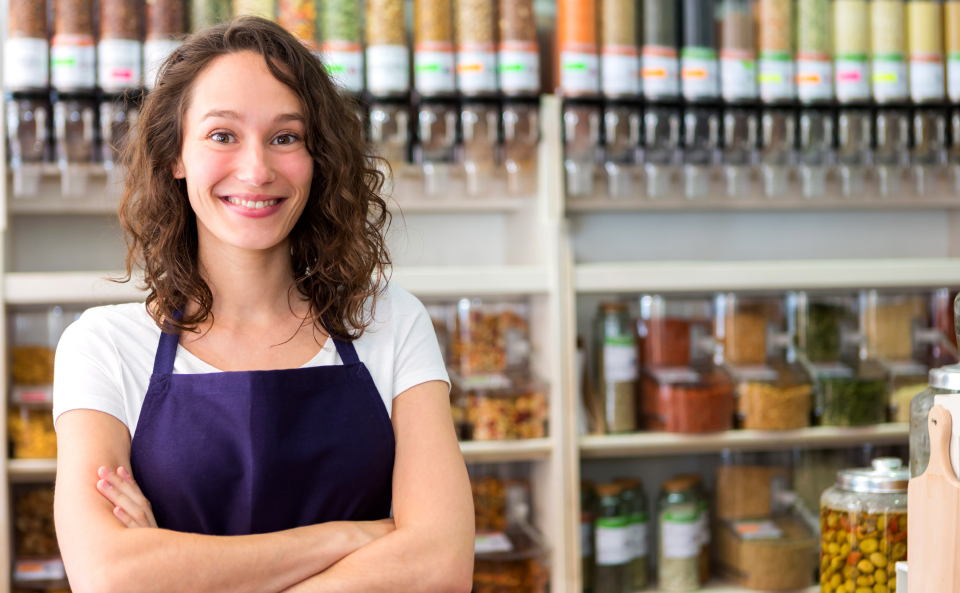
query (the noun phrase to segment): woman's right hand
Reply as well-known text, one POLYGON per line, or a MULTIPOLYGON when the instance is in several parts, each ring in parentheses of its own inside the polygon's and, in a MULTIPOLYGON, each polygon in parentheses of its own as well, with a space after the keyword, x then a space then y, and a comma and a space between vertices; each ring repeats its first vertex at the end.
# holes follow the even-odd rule
POLYGON ((98 475, 100 479, 97 483, 97 489, 104 497, 114 505, 113 514, 119 520, 128 528, 157 528, 158 526, 152 511, 152 506, 142 492, 130 473, 123 467, 119 467, 115 472, 104 466, 99 468, 98 475))

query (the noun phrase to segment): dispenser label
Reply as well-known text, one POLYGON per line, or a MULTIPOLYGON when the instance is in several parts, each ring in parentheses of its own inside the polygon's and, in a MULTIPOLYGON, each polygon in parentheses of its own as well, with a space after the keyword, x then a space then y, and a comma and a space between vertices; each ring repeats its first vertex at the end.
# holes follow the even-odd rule
POLYGON ((954 102, 960 101, 960 53, 953 53, 948 57, 947 66, 947 90, 949 99, 954 102))
POLYGON ((763 52, 760 58, 758 80, 760 97, 764 101, 790 100, 794 98, 795 92, 794 86, 795 74, 795 65, 789 53, 785 52, 763 52))
POLYGON ((601 59, 601 84, 603 94, 612 96, 623 95, 638 95, 641 89, 640 70, 640 59, 636 48, 631 46, 605 45, 601 59))
POLYGON ((414 55, 414 69, 415 87, 420 93, 428 95, 432 94, 451 93, 455 91, 455 57, 452 44, 441 43, 417 45, 414 55))
POLYGON ((910 98, 914 101, 942 100, 944 96, 944 73, 943 62, 938 54, 925 56, 911 55, 909 67, 909 76, 910 98))
POLYGON ((908 98, 908 87, 907 64, 901 54, 888 56, 875 56, 872 62, 872 89, 874 98, 878 103, 904 101, 908 98))
POLYGON ((645 97, 651 99, 675 97, 679 94, 679 63, 676 51, 672 48, 653 46, 644 46, 642 51, 641 66, 642 89, 645 97))
POLYGON ((521 93, 528 92, 535 93, 540 91, 540 71, 539 56, 536 45, 531 43, 503 43, 500 47, 498 58, 499 86, 504 93, 521 93))
POLYGON ((119 91, 140 85, 142 76, 141 43, 135 40, 109 39, 100 41, 97 48, 97 77, 99 86, 105 90, 112 91, 119 91))
POLYGON ((697 99, 716 98, 719 93, 719 71, 715 50, 706 48, 684 48, 681 53, 681 79, 683 96, 688 99, 697 99))
POLYGON ((576 94, 595 94, 599 92, 599 57, 594 53, 588 53, 573 51, 562 51, 560 55, 560 81, 562 89, 567 93, 576 94))
POLYGON ((608 517, 597 519, 595 531, 596 551, 596 565, 605 566, 622 565, 627 563, 632 559, 631 534, 628 517, 608 517))
POLYGON ((409 92, 410 66, 409 62, 410 58, 409 51, 406 46, 384 45, 367 46, 366 52, 367 70, 367 86, 370 93, 374 95, 404 93, 409 92))
POLYGON ((479 48, 470 46, 461 46, 456 55, 457 79, 457 86, 460 91, 468 94, 473 93, 496 92, 497 86, 496 54, 493 45, 479 48))
POLYGON ((53 87, 61 89, 84 89, 93 88, 96 83, 95 54, 96 50, 92 36, 78 35, 58 35, 53 38, 51 45, 51 80, 53 87))
POLYGON ((324 43, 321 49, 321 56, 326 69, 335 83, 348 92, 357 93, 363 91, 363 52, 360 44, 352 43, 324 43))
POLYGON ((835 79, 837 100, 841 102, 847 102, 869 100, 871 91, 869 63, 865 54, 861 56, 848 56, 838 57, 835 62, 836 66, 835 79))
POLYGON ((49 84, 49 48, 47 40, 30 38, 16 38, 6 40, 4 51, 4 85, 7 90, 14 90, 36 88, 46 88, 49 84))
POLYGON ((726 100, 744 100, 755 99, 758 94, 758 88, 757 65, 752 52, 724 50, 720 55, 720 69, 721 95, 726 100))
POLYGON ((830 100, 833 96, 833 71, 832 64, 829 59, 819 59, 799 58, 797 62, 797 90, 798 98, 802 101, 830 100))
POLYGON ((147 40, 144 45, 144 84, 148 91, 155 88, 157 75, 162 64, 183 42, 173 40, 147 40))

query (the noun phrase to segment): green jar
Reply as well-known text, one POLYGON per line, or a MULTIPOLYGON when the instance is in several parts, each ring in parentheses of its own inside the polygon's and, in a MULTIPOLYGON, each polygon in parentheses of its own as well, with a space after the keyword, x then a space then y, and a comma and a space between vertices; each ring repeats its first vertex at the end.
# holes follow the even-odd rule
POLYGON ((649 580, 649 520, 647 495, 639 479, 625 478, 616 481, 624 490, 620 496, 629 507, 630 544, 632 552, 632 559, 630 563, 630 591, 636 593, 645 590, 649 580))
POLYGON ((631 593, 630 570, 631 555, 630 542, 630 509, 621 497, 623 490, 619 484, 599 484, 596 489, 599 500, 597 516, 595 520, 595 556, 596 560, 593 583, 593 593, 631 593))
POLYGON ((696 487, 696 480, 690 477, 678 477, 663 483, 658 503, 659 540, 658 551, 658 579, 659 589, 665 591, 697 591, 700 587, 700 560, 703 541, 701 520, 702 514, 702 503, 696 487))

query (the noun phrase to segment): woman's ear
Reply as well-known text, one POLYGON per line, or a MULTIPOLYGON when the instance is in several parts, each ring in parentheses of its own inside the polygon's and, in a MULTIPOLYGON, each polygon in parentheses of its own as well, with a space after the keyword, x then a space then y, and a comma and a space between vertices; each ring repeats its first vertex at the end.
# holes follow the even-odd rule
POLYGON ((185 178, 185 173, 181 158, 171 165, 173 173, 175 179, 181 179, 185 178))

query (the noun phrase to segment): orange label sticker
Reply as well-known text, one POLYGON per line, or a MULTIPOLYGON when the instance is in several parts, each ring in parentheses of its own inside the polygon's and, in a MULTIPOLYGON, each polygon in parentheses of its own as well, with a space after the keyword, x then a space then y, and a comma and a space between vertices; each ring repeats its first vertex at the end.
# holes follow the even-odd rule
POLYGON ((682 70, 682 77, 685 79, 696 79, 701 80, 706 79, 708 75, 706 70, 702 68, 686 68, 682 70))
POLYGON ((667 73, 666 69, 662 68, 652 68, 648 67, 642 69, 642 78, 656 78, 663 79, 667 78, 667 73))
POLYGON ((820 75, 815 73, 804 73, 797 75, 797 80, 798 84, 819 84, 823 81, 820 75))

